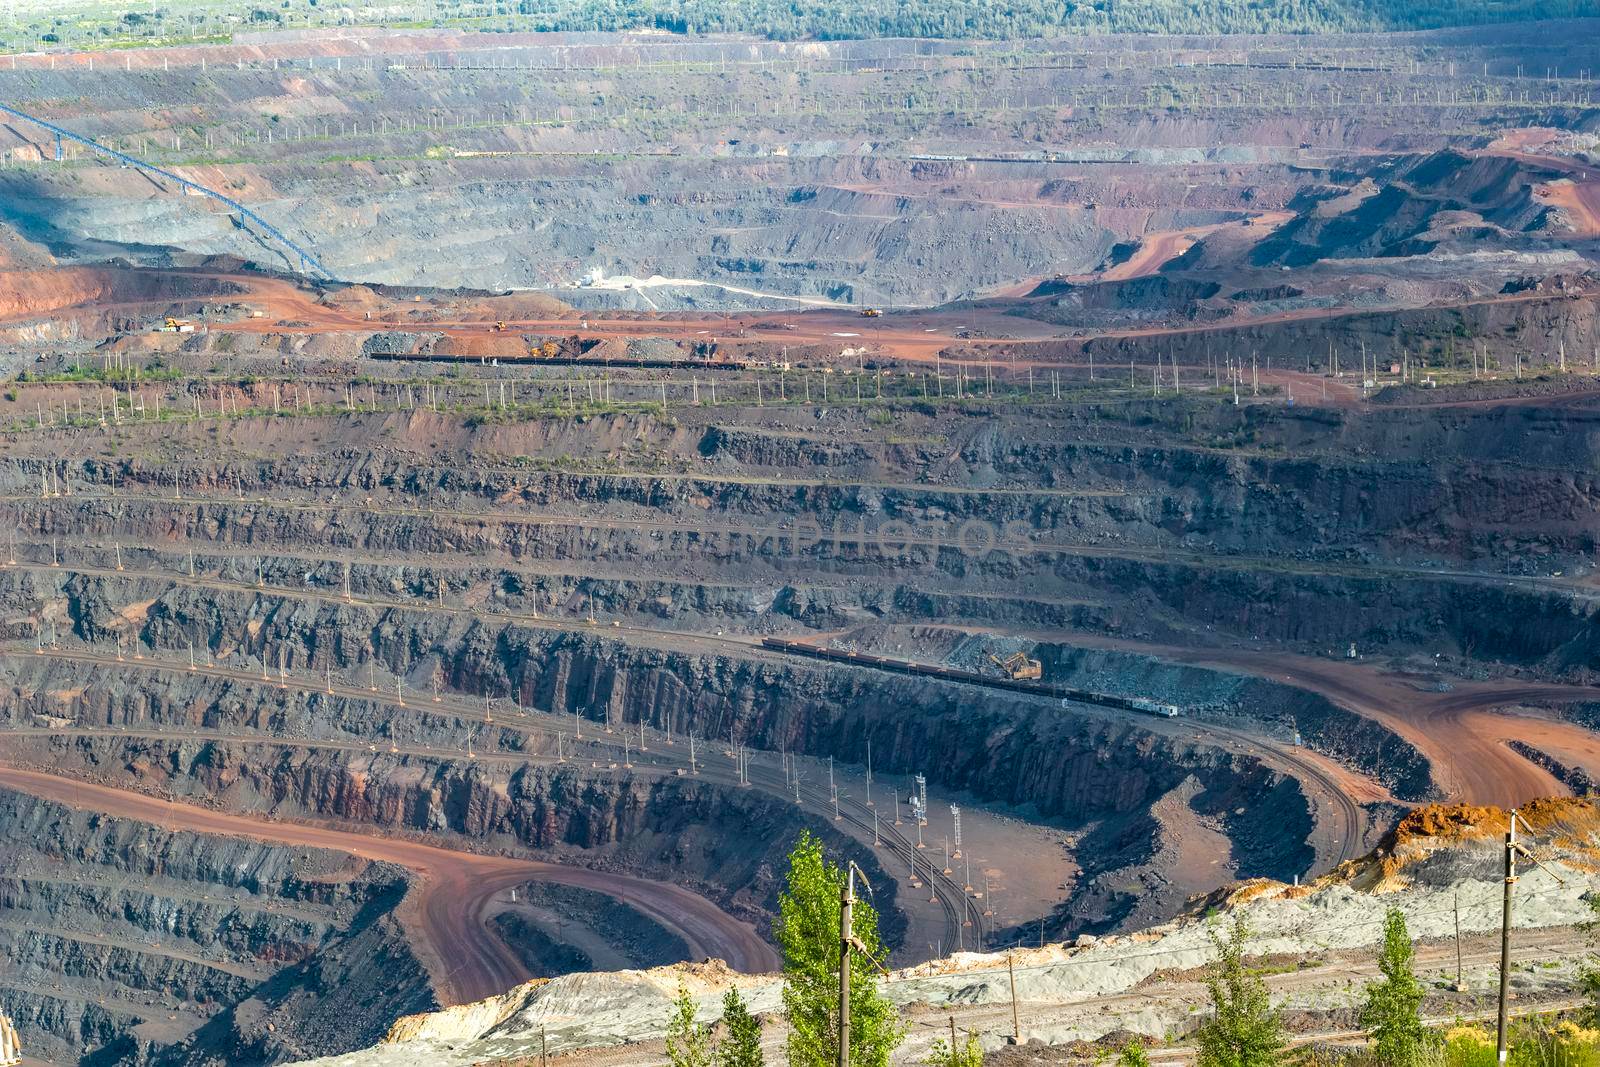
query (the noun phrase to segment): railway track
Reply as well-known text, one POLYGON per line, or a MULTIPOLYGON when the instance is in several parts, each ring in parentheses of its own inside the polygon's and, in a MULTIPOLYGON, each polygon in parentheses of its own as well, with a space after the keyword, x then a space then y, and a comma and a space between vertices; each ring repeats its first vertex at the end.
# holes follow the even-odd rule
MULTIPOLYGON (((1008 692, 1017 692, 1166 718, 1170 718, 1139 699, 1066 687, 1042 681, 996 677, 939 665, 828 648, 800 641, 769 637, 762 640, 763 648, 794 655, 907 675, 922 676, 955 683, 1008 692)), ((1293 769, 1296 776, 1316 783, 1330 802, 1342 825, 1332 866, 1356 857, 1364 834, 1365 815, 1337 781, 1315 762, 1277 747, 1263 746, 1260 739, 1245 732, 1205 722, 1204 730, 1229 738, 1259 754, 1293 769)))
POLYGON ((1317 783, 1323 796, 1331 802, 1334 812, 1343 826, 1337 833, 1337 846, 1330 866, 1335 866, 1356 858, 1361 852, 1367 824, 1366 816, 1360 806, 1353 801, 1340 783, 1315 762, 1295 755, 1292 749, 1278 747, 1264 748, 1259 738, 1244 732, 1207 723, 1206 730, 1232 739, 1270 761, 1289 766, 1294 777, 1317 783))

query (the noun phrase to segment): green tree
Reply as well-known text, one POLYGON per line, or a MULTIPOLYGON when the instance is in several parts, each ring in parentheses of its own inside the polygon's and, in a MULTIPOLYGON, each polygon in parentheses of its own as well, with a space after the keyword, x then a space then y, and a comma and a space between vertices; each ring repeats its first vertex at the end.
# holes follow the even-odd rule
MULTIPOLYGON (((1579 974, 1579 987, 1587 1001, 1583 1014, 1585 1025, 1600 1029, 1600 955, 1591 954, 1579 974)), ((1589 935, 1590 944, 1600 943, 1600 894, 1594 894, 1587 902, 1594 915, 1593 919, 1578 925, 1589 935)))
POLYGON ((924 1062, 930 1067, 982 1067, 983 1059, 983 1051, 976 1037, 969 1032, 964 1043, 953 1047, 941 1038, 934 1040, 924 1062))
POLYGON ((763 1067, 764 1061, 761 1046, 761 1021, 752 1014, 736 989, 729 989, 723 999, 723 1021, 726 1031, 718 1044, 716 1055, 718 1067, 763 1067))
POLYGON ((698 1023, 695 1003, 684 985, 680 982, 666 1033, 666 1050, 672 1067, 714 1067, 714 1055, 710 1035, 710 1028, 698 1023))
MULTIPOLYGON (((790 854, 786 889, 781 893, 774 933, 783 958, 784 983, 782 1000, 790 1027, 786 1053, 791 1067, 830 1067, 837 1061, 841 896, 845 872, 824 858, 820 840, 803 830, 790 854)), ((865 901, 858 901, 853 910, 853 934, 866 951, 850 953, 850 1061, 861 1067, 887 1067, 890 1054, 906 1034, 894 1007, 882 995, 875 980, 875 970, 887 955, 879 941, 876 911, 865 901)))
POLYGON ((1150 1067, 1150 1060, 1142 1042, 1136 1039, 1125 1045, 1121 1051, 1117 1061, 1117 1067, 1150 1067))
POLYGON ((1386 912, 1384 941, 1379 960, 1381 979, 1367 987, 1361 1023, 1372 1035, 1377 1059, 1387 1067, 1420 1067, 1429 1053, 1429 1038, 1419 1015, 1425 991, 1413 971, 1414 950, 1403 915, 1398 909, 1391 908, 1386 912))
POLYGON ((1271 1006, 1265 984, 1259 975, 1244 966, 1244 947, 1248 937, 1248 928, 1242 914, 1236 913, 1225 938, 1215 926, 1207 933, 1218 955, 1206 978, 1214 1010, 1213 1017, 1200 1027, 1196 1035, 1198 1050, 1197 1067, 1277 1067, 1285 1044, 1281 1017, 1271 1006))

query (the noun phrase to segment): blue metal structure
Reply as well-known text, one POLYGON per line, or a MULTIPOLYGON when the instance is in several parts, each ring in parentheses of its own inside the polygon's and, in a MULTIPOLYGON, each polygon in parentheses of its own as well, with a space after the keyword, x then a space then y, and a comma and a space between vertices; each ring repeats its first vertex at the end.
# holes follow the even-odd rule
POLYGON ((54 134, 56 143, 55 157, 59 162, 63 157, 62 139, 79 143, 128 165, 169 180, 184 188, 214 199, 253 222, 298 257, 302 272, 312 272, 324 279, 337 280, 314 256, 252 210, 235 200, 204 186, 42 119, 0 103, 0 111, 40 127, 54 134))

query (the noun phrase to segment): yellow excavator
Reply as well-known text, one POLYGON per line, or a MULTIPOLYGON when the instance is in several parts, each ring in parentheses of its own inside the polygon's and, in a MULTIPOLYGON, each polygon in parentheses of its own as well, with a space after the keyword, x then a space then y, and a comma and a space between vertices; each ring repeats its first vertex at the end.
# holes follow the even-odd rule
POLYGON ((1029 657, 1023 653, 1019 652, 1003 660, 992 654, 988 658, 1012 680, 1039 680, 1042 676, 1042 665, 1040 661, 1029 657))
POLYGON ((859 313, 861 317, 872 318, 882 317, 882 313, 881 309, 870 307, 864 309, 859 313))

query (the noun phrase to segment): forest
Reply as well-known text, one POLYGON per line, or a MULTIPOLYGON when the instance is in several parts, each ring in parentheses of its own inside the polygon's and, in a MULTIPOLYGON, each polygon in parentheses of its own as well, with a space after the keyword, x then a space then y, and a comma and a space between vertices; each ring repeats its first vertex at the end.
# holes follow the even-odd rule
POLYGON ((743 0, 735 5, 717 0, 555 0, 525 0, 516 7, 536 28, 573 31, 657 28, 677 32, 729 32, 780 39, 837 39, 883 37, 1000 39, 1088 34, 1241 34, 1403 30, 1600 14, 1598 0, 1288 0, 1268 3, 1261 0, 1018 0, 998 4, 984 0, 909 0, 900 4, 868 0, 743 0))
POLYGON ((887 38, 1008 39, 1100 34, 1297 34, 1407 30, 1600 15, 1600 0, 1177 0, 777 0, 443 0, 399 0, 381 5, 340 5, 327 0, 204 0, 184 5, 108 4, 103 0, 68 0, 30 10, 15 10, 0 31, 0 48, 8 52, 59 49, 98 49, 185 43, 225 43, 262 30, 355 26, 462 29, 489 32, 542 32, 646 31, 680 34, 730 34, 787 41, 887 38))

